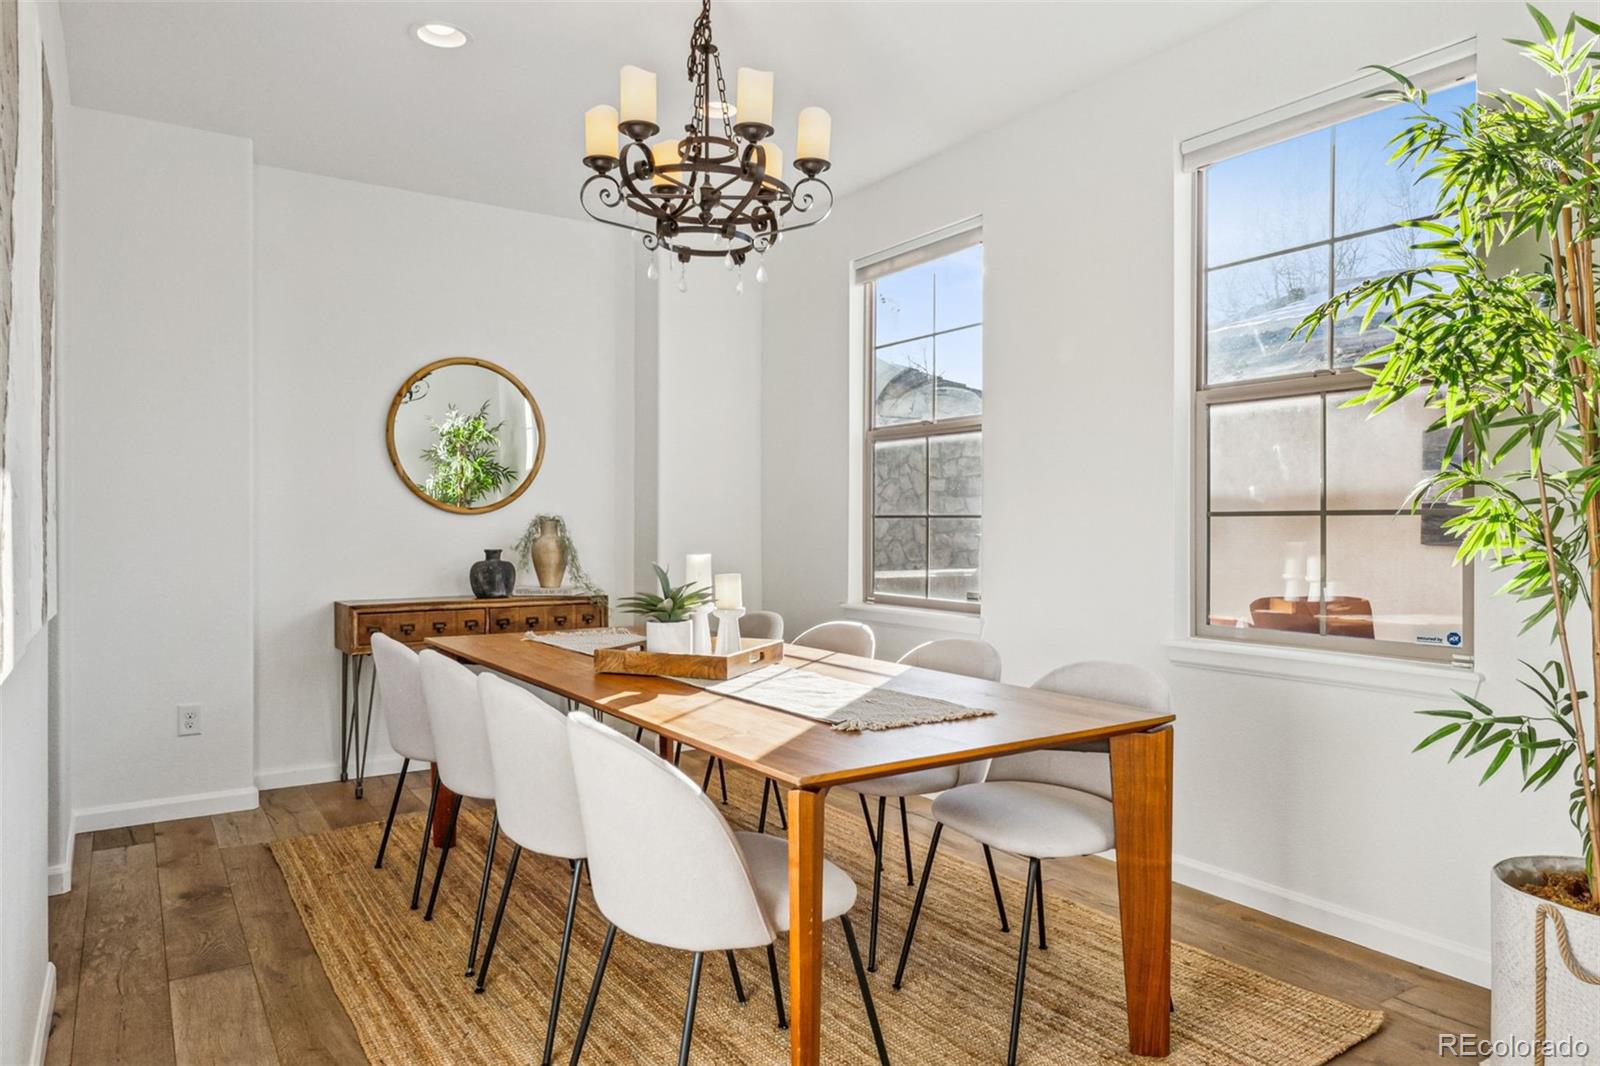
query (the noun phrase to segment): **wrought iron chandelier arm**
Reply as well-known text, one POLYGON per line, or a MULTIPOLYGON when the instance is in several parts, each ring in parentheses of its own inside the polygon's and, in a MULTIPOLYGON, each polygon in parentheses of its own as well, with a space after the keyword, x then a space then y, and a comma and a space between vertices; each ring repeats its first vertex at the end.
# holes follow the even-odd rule
POLYGON ((793 212, 808 216, 806 221, 784 225, 785 231, 793 231, 811 227, 827 219, 834 205, 834 195, 829 185, 820 178, 808 177, 796 183, 791 192, 789 200, 779 212, 783 217, 793 212), (821 209, 821 214, 814 218, 808 217, 819 202, 817 192, 811 189, 811 185, 820 186, 820 191, 826 193, 826 206, 821 209))
POLYGON ((654 231, 624 223, 596 212, 589 203, 592 197, 604 208, 614 208, 626 202, 626 196, 618 182, 609 175, 597 174, 586 180, 580 190, 580 205, 588 216, 596 221, 642 235, 647 249, 653 249, 659 244, 659 239, 654 231), (591 189, 595 190, 591 198, 591 189))

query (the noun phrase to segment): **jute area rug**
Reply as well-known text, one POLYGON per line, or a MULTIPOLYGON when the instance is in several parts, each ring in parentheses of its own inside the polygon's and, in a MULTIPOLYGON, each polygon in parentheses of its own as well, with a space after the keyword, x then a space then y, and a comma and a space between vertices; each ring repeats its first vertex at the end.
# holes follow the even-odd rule
MULTIPOLYGON (((407 909, 422 816, 398 818, 383 870, 372 868, 381 824, 367 824, 279 842, 272 846, 309 934, 373 1064, 536 1063, 540 1060, 570 876, 566 862, 524 853, 484 995, 476 995, 464 972, 490 811, 465 807, 433 923, 407 909)), ((897 1064, 1002 1063, 1005 1058, 1023 883, 1002 878, 1014 932, 1000 934, 986 869, 945 846, 938 858, 902 991, 891 990, 893 972, 914 892, 906 886, 893 818, 884 874, 878 972, 870 979, 891 1058, 897 1064)), ((1181 943, 1174 943, 1171 1064, 1321 1064, 1377 1031, 1383 1015, 1290 985, 1181 943)), ((1018 1058, 1024 1064, 1152 1062, 1127 1055, 1119 929, 1116 920, 1053 892, 1047 897, 1048 950, 1031 952, 1018 1058)), ((595 1065, 676 1062, 691 956, 618 936, 582 1059, 595 1065)), ((787 1033, 778 1029, 765 956, 760 950, 737 953, 748 1004, 737 1004, 726 960, 708 955, 701 984, 692 1058, 697 1064, 786 1063, 787 1033)), ((839 922, 824 928, 824 1062, 870 1064, 877 1062, 839 922)), ((606 926, 586 889, 582 891, 553 1061, 566 1063, 606 926)), ((827 855, 854 875, 861 891, 852 916, 865 953, 872 858, 863 821, 834 807, 828 812, 827 855)), ((729 773, 734 800, 724 809, 736 827, 755 828, 755 784, 729 773)), ((510 847, 502 836, 490 898, 491 915, 510 847)), ((787 984, 786 948, 779 942, 780 975, 787 984)))

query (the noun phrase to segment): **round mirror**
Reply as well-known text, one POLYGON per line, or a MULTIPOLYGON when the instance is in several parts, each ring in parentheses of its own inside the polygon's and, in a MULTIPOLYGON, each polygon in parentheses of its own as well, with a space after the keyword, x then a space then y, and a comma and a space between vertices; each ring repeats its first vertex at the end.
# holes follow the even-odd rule
POLYGON ((412 492, 435 507, 459 513, 485 513, 508 505, 526 490, 538 473, 544 453, 544 427, 539 407, 528 389, 510 372, 492 363, 468 356, 436 360, 414 373, 398 390, 389 409, 386 443, 394 469, 412 492))

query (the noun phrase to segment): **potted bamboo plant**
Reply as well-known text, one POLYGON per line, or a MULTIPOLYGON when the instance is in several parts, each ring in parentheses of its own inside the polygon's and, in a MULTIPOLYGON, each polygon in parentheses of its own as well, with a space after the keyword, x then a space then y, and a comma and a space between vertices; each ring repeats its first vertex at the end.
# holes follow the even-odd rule
POLYGON ((1449 760, 1479 759, 1482 783, 1511 766, 1532 791, 1570 775, 1569 813, 1578 855, 1508 858, 1493 870, 1492 1026, 1497 1061, 1583 1061, 1600 1046, 1600 943, 1600 885, 1594 861, 1600 809, 1594 756, 1600 711, 1584 680, 1600 674, 1600 634, 1593 612, 1600 604, 1600 346, 1597 342, 1595 242, 1600 233, 1600 40, 1600 24, 1574 15, 1560 28, 1531 6, 1539 39, 1513 42, 1549 82, 1537 95, 1495 91, 1451 115, 1430 110, 1427 94, 1394 70, 1395 87, 1383 96, 1417 105, 1417 118, 1394 138, 1395 160, 1440 183, 1435 217, 1415 223, 1418 248, 1433 263, 1360 284, 1317 309, 1299 328, 1331 328, 1336 318, 1360 314, 1363 329, 1380 320, 1393 339, 1370 354, 1363 367, 1373 380, 1362 402, 1379 411, 1415 395, 1438 414, 1435 428, 1450 435, 1442 465, 1414 490, 1409 504, 1448 507, 1447 531, 1459 540, 1458 561, 1484 564, 1509 576, 1500 592, 1524 605, 1527 630, 1549 630, 1552 650, 1547 662, 1524 664, 1523 697, 1497 706, 1460 693, 1460 706, 1423 710, 1433 725, 1416 749, 1450 747, 1449 760), (1542 269, 1491 270, 1510 246, 1527 256, 1531 244, 1544 258, 1542 269))

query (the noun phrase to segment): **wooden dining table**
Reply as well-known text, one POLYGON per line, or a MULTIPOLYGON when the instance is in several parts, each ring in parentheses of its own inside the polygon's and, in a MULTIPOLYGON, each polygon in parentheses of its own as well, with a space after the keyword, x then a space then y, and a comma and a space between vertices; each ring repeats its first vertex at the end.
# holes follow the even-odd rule
POLYGON ((820 1062, 822 886, 825 799, 829 789, 890 775, 1036 750, 1104 743, 1110 755, 1129 1048, 1136 1055, 1165 1057, 1170 1048, 1171 854, 1173 715, 1040 690, 794 646, 785 646, 785 663, 839 678, 994 712, 988 716, 877 731, 842 733, 828 724, 659 677, 595 673, 592 657, 510 634, 431 638, 426 645, 461 661, 491 670, 641 727, 661 738, 662 750, 681 743, 787 786, 792 1066, 815 1066, 820 1062))

